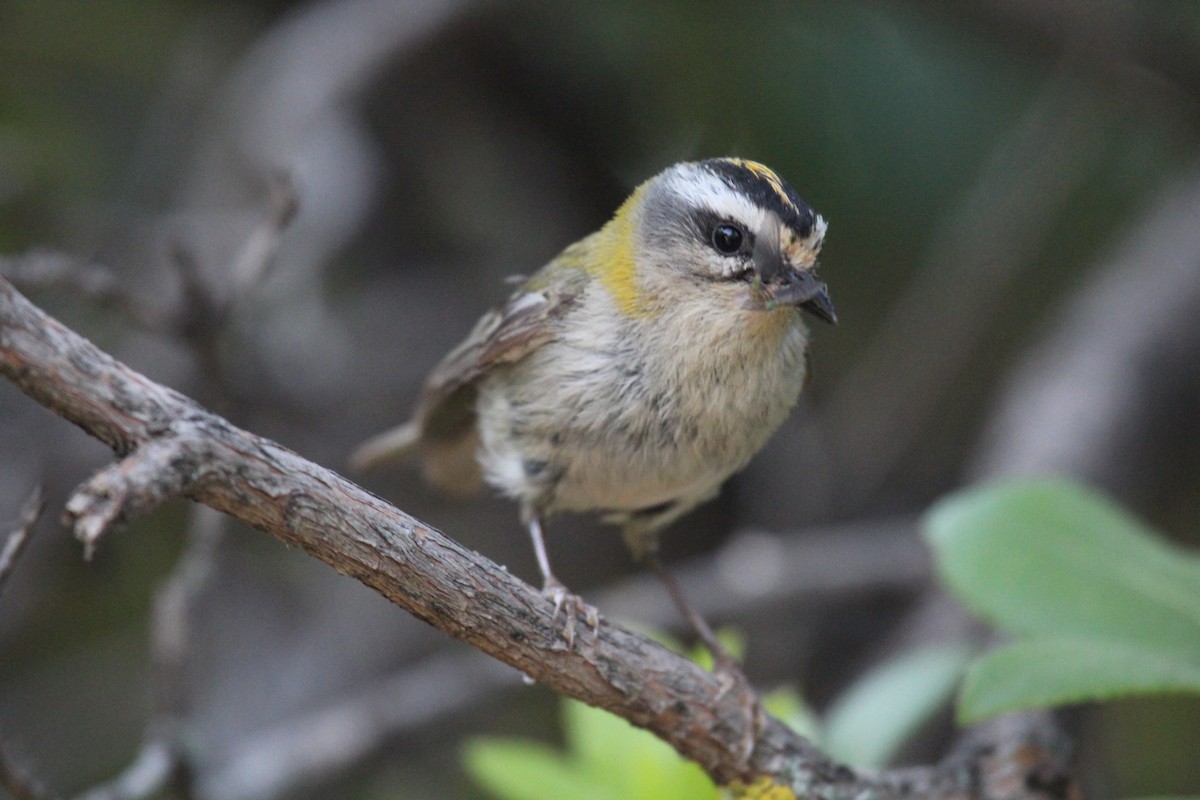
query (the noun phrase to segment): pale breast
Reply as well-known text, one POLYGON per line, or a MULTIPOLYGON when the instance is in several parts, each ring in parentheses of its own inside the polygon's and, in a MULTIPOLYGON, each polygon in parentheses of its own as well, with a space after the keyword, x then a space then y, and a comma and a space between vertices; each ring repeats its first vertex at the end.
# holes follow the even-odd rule
POLYGON ((794 309, 760 312, 699 307, 687 313, 668 309, 654 318, 632 318, 610 313, 600 303, 580 312, 594 318, 575 320, 568 330, 523 361, 489 376, 480 386, 478 410, 482 442, 481 461, 489 482, 509 495, 546 508, 581 511, 640 509, 707 492, 746 464, 788 415, 804 383, 806 335, 794 309))

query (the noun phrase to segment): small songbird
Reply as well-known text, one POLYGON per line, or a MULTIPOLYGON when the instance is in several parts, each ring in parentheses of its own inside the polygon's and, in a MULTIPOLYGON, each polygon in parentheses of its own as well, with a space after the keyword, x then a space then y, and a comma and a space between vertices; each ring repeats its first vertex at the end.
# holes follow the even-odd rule
POLYGON ((487 483, 518 502, 556 615, 565 610, 564 636, 573 647, 577 613, 596 628, 597 612, 569 591, 551 573, 541 522, 555 511, 598 512, 620 526, 634 555, 652 565, 714 656, 718 669, 740 671, 658 562, 657 534, 679 516, 716 495, 723 481, 744 467, 786 418, 809 379, 809 341, 801 310, 831 324, 837 319, 825 285, 814 276, 827 224, 772 170, 755 162, 728 157, 674 165, 639 186, 601 229, 570 246, 522 284, 505 303, 483 316, 468 336, 430 373, 410 422, 367 441, 351 459, 361 469, 414 452, 429 482, 454 493, 468 493, 487 483))

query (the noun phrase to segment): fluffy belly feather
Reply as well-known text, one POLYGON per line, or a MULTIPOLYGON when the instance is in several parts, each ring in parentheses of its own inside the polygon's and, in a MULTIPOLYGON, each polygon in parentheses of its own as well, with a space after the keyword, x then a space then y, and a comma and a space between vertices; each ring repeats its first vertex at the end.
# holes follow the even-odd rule
MULTIPOLYGON (((778 321, 778 336, 763 338, 761 328, 744 337, 746 322, 728 332, 708 325, 707 335, 635 352, 622 349, 620 342, 647 341, 647 334, 552 342, 526 360, 493 374, 481 385, 477 409, 482 442, 480 460, 489 483, 538 511, 631 511, 710 494, 725 479, 743 467, 785 419, 805 382, 805 333, 793 310, 785 310, 778 321), (645 352, 665 354, 666 358, 650 359, 645 352)), ((657 336, 671 336, 673 326, 661 323, 654 329, 657 336)), ((759 312, 746 312, 751 323, 762 325, 759 312)))

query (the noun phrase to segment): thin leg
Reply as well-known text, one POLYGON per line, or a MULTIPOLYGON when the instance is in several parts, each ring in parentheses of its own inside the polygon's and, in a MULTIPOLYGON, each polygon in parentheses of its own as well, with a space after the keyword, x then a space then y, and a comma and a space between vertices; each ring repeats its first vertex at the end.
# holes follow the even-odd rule
POLYGON ((714 670, 722 685, 718 698, 725 696, 730 690, 736 690, 743 715, 747 723, 745 733, 742 738, 740 756, 743 763, 749 763, 757 737, 765 725, 765 716, 756 693, 738 662, 720 642, 704 618, 687 600, 678 583, 655 554, 646 554, 645 560, 662 581, 676 605, 713 656, 714 670))
POLYGON ((539 568, 545 584, 558 583, 557 579, 552 574, 539 516, 531 516, 528 523, 528 527, 539 568))
POLYGON ((554 602, 554 618, 556 622, 560 613, 565 611, 564 627, 563 632, 568 648, 573 647, 575 636, 575 619, 578 612, 583 614, 594 635, 598 634, 599 620, 599 613, 594 607, 586 603, 577 595, 569 591, 553 574, 551 570, 540 519, 535 513, 528 516, 528 529, 543 580, 543 593, 554 602))
POLYGON ((741 674, 741 668, 737 661, 721 643, 704 618, 688 601, 677 581, 656 555, 648 555, 645 560, 663 583, 675 604, 711 654, 718 672, 735 671, 741 674))

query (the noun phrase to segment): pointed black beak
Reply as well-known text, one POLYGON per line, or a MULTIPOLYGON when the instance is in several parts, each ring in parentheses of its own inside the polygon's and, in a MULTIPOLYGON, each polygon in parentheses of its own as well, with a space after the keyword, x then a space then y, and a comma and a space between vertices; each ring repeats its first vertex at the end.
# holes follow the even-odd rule
POLYGON ((782 283, 770 289, 772 305, 793 305, 830 324, 837 324, 837 315, 828 292, 827 285, 816 280, 809 271, 789 269, 786 274, 782 283))
POLYGON ((810 299, 799 304, 799 307, 827 323, 836 325, 838 321, 836 311, 830 298, 825 284, 820 284, 820 291, 810 299))

